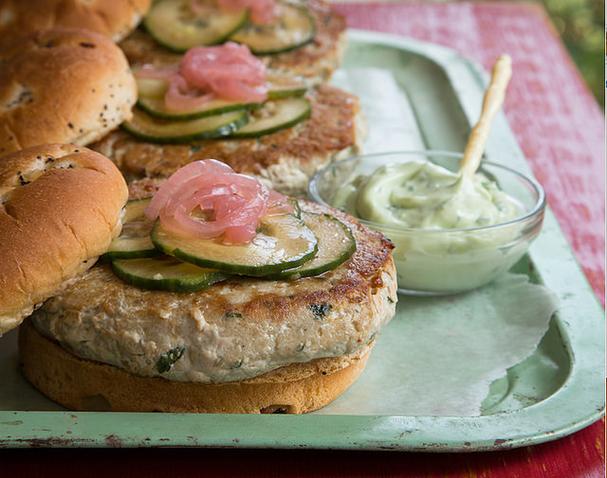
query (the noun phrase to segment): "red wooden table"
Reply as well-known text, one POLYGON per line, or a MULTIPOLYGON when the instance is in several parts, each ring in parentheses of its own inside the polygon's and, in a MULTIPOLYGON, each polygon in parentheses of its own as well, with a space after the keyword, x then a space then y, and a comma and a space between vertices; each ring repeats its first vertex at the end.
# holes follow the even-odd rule
MULTIPOLYGON (((347 16, 350 26, 405 35, 455 48, 488 68, 500 53, 507 52, 513 57, 514 73, 505 107, 508 119, 536 175, 547 191, 549 202, 596 293, 604 303, 604 232, 605 224, 604 117, 573 64, 542 9, 529 3, 494 3, 416 4, 341 4, 335 8, 347 16)), ((331 477, 335 476, 492 477, 604 477, 604 420, 556 442, 510 451, 476 454, 442 455, 394 453, 245 450, 37 450, 5 451, 0 454, 0 476, 49 476, 53 474, 99 476, 156 476, 164 478, 198 476, 317 476, 331 477)))

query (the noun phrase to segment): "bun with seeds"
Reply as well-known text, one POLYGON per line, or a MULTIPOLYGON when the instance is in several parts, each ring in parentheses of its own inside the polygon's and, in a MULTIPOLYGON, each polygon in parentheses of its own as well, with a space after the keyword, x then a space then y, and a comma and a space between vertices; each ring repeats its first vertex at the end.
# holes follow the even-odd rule
POLYGON ((120 215, 127 198, 127 187, 119 171, 107 158, 91 150, 73 145, 49 144, 26 149, 0 158, 0 280, 0 335, 17 326, 40 304, 72 279, 92 266, 121 228, 120 215))
POLYGON ((114 41, 119 41, 129 34, 139 23, 150 7, 151 0, 0 0, 0 44, 7 44, 13 37, 57 27, 82 28, 108 36, 114 41))
POLYGON ((100 34, 84 30, 63 28, 42 31, 21 39, 0 52, 0 155, 44 143, 71 143, 79 145, 86 145, 100 138, 131 116, 131 109, 137 98, 136 84, 123 53, 110 39, 100 34))

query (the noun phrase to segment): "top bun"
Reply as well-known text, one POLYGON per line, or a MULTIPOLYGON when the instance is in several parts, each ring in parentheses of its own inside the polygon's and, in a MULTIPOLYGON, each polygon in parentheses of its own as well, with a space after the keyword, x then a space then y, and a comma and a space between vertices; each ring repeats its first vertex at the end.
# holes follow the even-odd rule
POLYGON ((74 145, 50 144, 26 149, 0 158, 0 270, 0 335, 20 324, 36 306, 54 294, 65 282, 83 272, 93 265, 97 257, 106 251, 111 241, 121 230, 121 211, 129 195, 124 179, 112 162, 100 154, 74 145))
POLYGON ((56 27, 71 27, 87 29, 108 36, 117 42, 129 34, 138 24, 150 7, 151 0, 0 0, 0 43, 4 44, 9 39, 18 35, 28 34, 56 27))
POLYGON ((131 116, 131 109, 137 98, 136 83, 123 53, 109 38, 94 32, 76 29, 52 29, 21 38, 0 52, 0 155, 43 143, 70 143, 85 145, 100 138, 131 116))

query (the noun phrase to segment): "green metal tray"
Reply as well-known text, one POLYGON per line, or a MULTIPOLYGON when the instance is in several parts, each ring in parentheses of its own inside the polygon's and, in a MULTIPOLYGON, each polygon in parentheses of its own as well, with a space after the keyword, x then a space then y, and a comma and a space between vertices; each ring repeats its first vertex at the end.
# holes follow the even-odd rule
MULTIPOLYGON (((38 394, 17 372, 16 336, 14 332, 0 340, 0 447, 130 447, 167 446, 305 448, 424 451, 438 452, 495 450, 543 442, 569 434, 597 420, 604 411, 604 329, 603 312, 577 264, 551 212, 547 211, 544 229, 525 260, 516 267, 555 292, 560 301, 560 308, 536 351, 525 361, 509 369, 507 376, 493 383, 479 417, 448 417, 385 415, 205 415, 150 413, 67 412, 38 394)), ((471 121, 479 110, 486 76, 480 68, 451 50, 399 37, 351 30, 344 68, 366 66, 390 69, 410 100, 427 149, 462 151, 471 121)), ((504 162, 530 175, 530 170, 503 116, 497 119, 487 147, 486 158, 496 162, 504 162)), ((397 316, 388 326, 384 335, 397 333, 402 320, 397 316)), ((388 342, 379 338, 374 355, 379 355, 388 342)))

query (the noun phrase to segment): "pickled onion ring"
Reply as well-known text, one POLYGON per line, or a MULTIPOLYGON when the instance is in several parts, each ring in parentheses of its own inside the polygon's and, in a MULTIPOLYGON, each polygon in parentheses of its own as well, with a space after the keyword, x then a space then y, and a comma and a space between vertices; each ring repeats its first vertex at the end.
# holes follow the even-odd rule
POLYGON ((169 86, 165 94, 164 101, 167 110, 177 112, 191 110, 198 108, 211 101, 216 97, 213 93, 201 94, 199 90, 190 88, 184 78, 176 74, 171 77, 169 81, 169 86))
POLYGON ((225 244, 246 244, 254 238, 262 217, 268 214, 282 214, 292 212, 292 207, 285 196, 270 190, 256 178, 236 173, 228 166, 218 161, 210 159, 193 162, 175 172, 169 179, 162 184, 145 210, 145 214, 151 221, 159 218, 163 228, 177 235, 206 239, 221 238, 225 244))
POLYGON ((202 91, 213 92, 219 97, 230 100, 260 102, 267 100, 266 68, 263 62, 254 56, 246 46, 229 42, 221 46, 207 47, 196 47, 189 50, 181 60, 179 72, 190 86, 197 88, 202 91))
POLYGON ((261 103, 267 99, 269 89, 266 80, 266 68, 263 62, 254 56, 246 46, 230 42, 220 46, 192 48, 185 54, 178 65, 158 68, 148 64, 136 71, 135 75, 140 78, 163 80, 169 85, 164 95, 165 106, 169 111, 176 112, 193 110, 216 98, 234 101, 261 103))
POLYGON ((228 173, 234 171, 227 165, 219 161, 210 158, 209 160, 192 162, 173 173, 160 187, 147 207, 145 211, 146 216, 150 219, 155 219, 159 216, 160 211, 167 203, 173 194, 185 183, 193 177, 207 173, 220 173, 224 172, 228 173))

